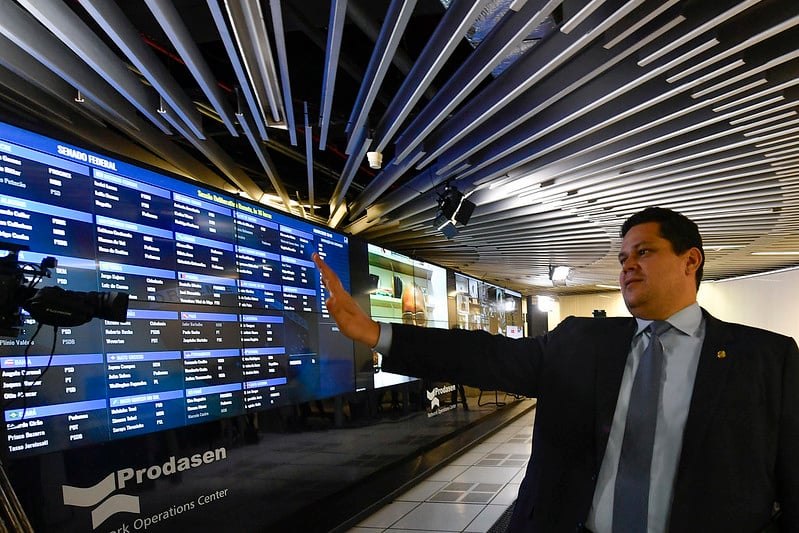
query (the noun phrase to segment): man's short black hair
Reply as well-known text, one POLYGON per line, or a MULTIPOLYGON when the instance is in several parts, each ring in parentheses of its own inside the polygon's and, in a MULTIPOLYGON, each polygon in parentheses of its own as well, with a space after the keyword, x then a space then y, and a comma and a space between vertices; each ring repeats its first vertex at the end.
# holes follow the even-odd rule
POLYGON ((680 254, 694 247, 698 248, 702 257, 702 261, 696 273, 696 285, 698 290, 702 277, 705 258, 701 237, 697 224, 685 216, 673 210, 657 207, 649 207, 630 216, 624 223, 621 229, 622 239, 632 227, 649 222, 659 222, 659 235, 671 243, 675 253, 680 254))

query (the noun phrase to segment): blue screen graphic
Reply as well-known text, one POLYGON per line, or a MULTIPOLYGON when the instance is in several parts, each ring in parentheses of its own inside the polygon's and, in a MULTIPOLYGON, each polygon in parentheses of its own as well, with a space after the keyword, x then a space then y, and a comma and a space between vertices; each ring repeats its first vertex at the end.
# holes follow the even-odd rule
POLYGON ((310 256, 316 251, 341 274, 344 285, 349 288, 349 253, 347 236, 226 194, 0 123, 0 245, 24 245, 30 250, 19 253, 20 261, 38 264, 46 257, 54 257, 58 264, 39 286, 55 285, 71 291, 121 291, 131 295, 127 321, 119 323, 96 319, 82 326, 58 329, 45 326, 30 343, 37 324, 27 316, 20 337, 0 337, 4 456, 17 457, 132 436, 331 396, 354 390, 353 344, 338 332, 325 307, 326 294, 310 256))

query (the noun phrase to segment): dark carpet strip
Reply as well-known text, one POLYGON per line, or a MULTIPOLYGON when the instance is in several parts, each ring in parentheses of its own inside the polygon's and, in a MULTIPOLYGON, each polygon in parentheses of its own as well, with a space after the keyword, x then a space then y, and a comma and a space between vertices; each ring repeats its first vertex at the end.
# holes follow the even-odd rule
POLYGON ((509 506, 509 507, 499 518, 492 526, 488 531, 488 533, 504 533, 507 531, 514 508, 515 502, 509 506))

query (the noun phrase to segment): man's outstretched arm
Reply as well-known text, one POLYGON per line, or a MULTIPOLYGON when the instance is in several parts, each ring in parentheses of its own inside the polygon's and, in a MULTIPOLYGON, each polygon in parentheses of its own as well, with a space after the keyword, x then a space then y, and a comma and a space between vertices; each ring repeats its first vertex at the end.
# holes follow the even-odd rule
POLYGON ((370 347, 374 347, 378 340, 380 333, 380 326, 364 312, 348 292, 344 288, 338 276, 321 258, 318 254, 314 252, 312 259, 320 271, 323 282, 330 295, 326 301, 327 308, 336 322, 341 332, 346 336, 352 339, 363 343, 370 347))

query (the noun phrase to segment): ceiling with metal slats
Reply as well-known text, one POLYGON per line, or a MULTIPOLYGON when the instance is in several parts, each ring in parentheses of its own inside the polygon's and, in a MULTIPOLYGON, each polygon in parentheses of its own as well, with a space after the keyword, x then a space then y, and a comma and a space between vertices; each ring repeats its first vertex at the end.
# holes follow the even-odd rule
POLYGON ((705 279, 720 279, 799 265, 799 3, 792 0, 552 0, 115 0, 0 0, 0 120, 128 157, 226 190, 405 253, 530 294, 565 294, 600 291, 617 283, 620 224, 633 212, 653 204, 673 208, 698 221, 706 242, 705 279), (466 222, 438 217, 442 197, 454 188, 476 207, 466 222), (553 266, 570 266, 569 279, 553 284, 549 274, 553 266), (370 168, 367 151, 383 154, 382 168, 370 168))

